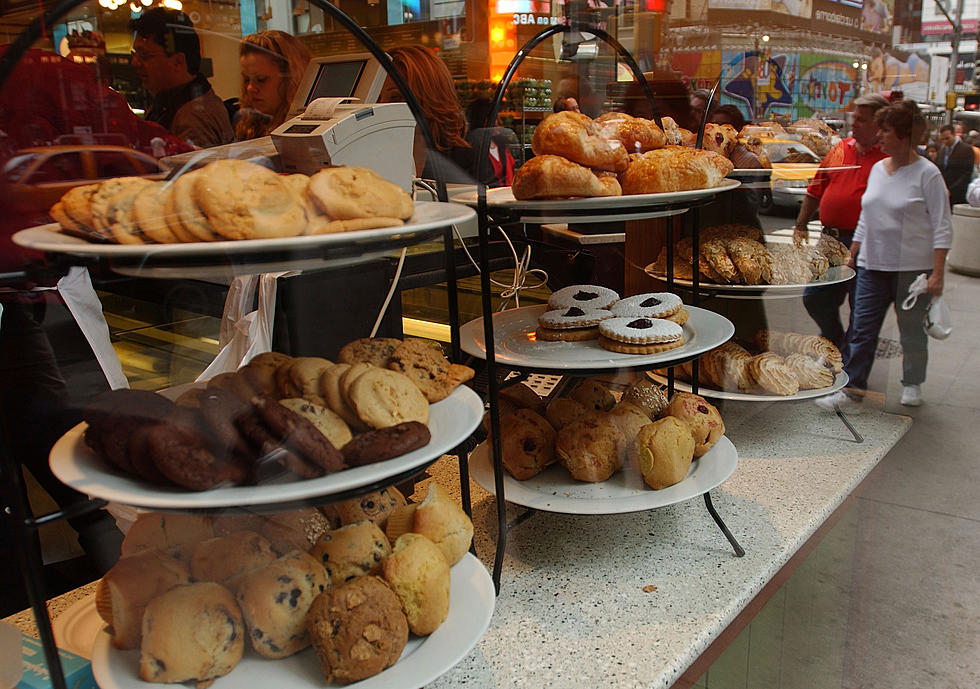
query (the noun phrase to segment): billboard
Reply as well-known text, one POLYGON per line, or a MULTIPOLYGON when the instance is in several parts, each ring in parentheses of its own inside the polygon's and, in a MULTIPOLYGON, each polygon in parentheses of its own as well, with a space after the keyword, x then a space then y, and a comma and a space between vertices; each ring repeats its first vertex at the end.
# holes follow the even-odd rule
MULTIPOLYGON (((950 23, 938 9, 934 2, 922 2, 921 34, 926 35, 935 35, 952 33, 952 28, 950 23)), ((980 14, 980 0, 958 0, 963 2, 962 25, 963 33, 976 33, 978 25, 977 19, 980 14)), ((954 3, 948 3, 951 7, 955 7, 954 3)), ((954 14, 951 9, 950 14, 954 14)))

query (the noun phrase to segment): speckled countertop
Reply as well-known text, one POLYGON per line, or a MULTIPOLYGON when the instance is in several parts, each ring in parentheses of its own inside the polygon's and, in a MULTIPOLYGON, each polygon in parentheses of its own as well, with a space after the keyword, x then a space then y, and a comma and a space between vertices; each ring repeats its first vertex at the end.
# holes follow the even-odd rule
MULTIPOLYGON (((738 559, 699 498, 652 511, 610 516, 579 516, 541 512, 510 531, 503 569, 502 588, 490 627, 473 652, 429 687, 435 689, 466 687, 544 687, 669 688, 838 506, 907 430, 911 419, 870 410, 853 421, 866 440, 858 445, 835 415, 819 412, 810 401, 769 404, 725 403, 721 411, 740 458, 735 474, 712 492, 713 503, 747 553, 738 559)), ((477 553, 491 568, 497 527, 493 497, 472 483, 477 553)), ((458 474, 455 460, 442 459, 428 473, 458 494, 458 474)), ((90 585, 49 602, 52 618, 92 591, 90 585)), ((30 633, 34 622, 28 611, 8 619, 30 633)), ((525 510, 509 507, 510 520, 525 510)))

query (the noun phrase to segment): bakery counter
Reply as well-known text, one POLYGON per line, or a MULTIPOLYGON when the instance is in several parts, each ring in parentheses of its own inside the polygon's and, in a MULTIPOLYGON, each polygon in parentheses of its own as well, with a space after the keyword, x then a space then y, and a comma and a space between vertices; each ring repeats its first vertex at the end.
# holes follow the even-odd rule
MULTIPOLYGON (((715 506, 747 553, 738 559, 698 498, 653 511, 607 516, 582 516, 540 512, 510 531, 502 576, 502 588, 489 629, 473 651, 428 688, 483 687, 670 687, 693 665, 751 602, 781 570, 909 428, 910 418, 869 410, 854 421, 866 442, 857 444, 835 415, 818 412, 809 401, 767 404, 727 402, 721 407, 731 440, 739 451, 739 465, 733 476, 711 493, 715 506)), ((489 567, 492 563, 496 517, 493 498, 474 483, 472 487, 477 552, 489 567)), ((427 470, 432 477, 458 493, 458 473, 455 461, 444 457, 427 470)), ((49 602, 53 618, 92 591, 91 585, 49 602)), ((30 634, 34 625, 29 611, 8 619, 30 634)), ((524 510, 510 506, 508 517, 514 519, 524 510)), ((416 496, 425 494, 427 479, 418 484, 416 496)))

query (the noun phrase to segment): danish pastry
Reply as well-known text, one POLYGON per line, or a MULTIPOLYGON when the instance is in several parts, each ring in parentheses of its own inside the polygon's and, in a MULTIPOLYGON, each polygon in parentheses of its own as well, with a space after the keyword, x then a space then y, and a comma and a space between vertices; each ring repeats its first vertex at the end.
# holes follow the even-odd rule
POLYGON ((557 155, 544 154, 536 156, 522 165, 515 174, 512 186, 512 192, 515 198, 520 200, 577 197, 601 197, 622 195, 622 189, 615 176, 598 175, 589 168, 557 155))
POLYGON ((606 139, 619 141, 628 153, 640 153, 650 150, 663 147, 666 142, 664 133, 653 121, 617 112, 609 112, 601 115, 594 121, 601 126, 601 136, 606 139))
POLYGON ((714 152, 694 149, 680 146, 668 146, 662 148, 631 156, 630 165, 620 178, 623 194, 641 194, 671 192, 718 187, 734 167, 728 159, 714 152))
POLYGON ((804 354, 796 353, 788 355, 785 359, 786 364, 794 374, 799 384, 800 389, 817 389, 831 386, 834 381, 834 376, 830 369, 804 354))
POLYGON ((578 164, 590 168, 615 172, 621 172, 626 169, 629 162, 627 151, 619 140, 610 140, 603 137, 601 125, 584 114, 568 111, 562 111, 545 117, 536 127, 532 139, 532 150, 536 156, 549 155, 560 156, 578 164))
POLYGON ((778 395, 795 395, 799 390, 799 384, 793 372, 786 364, 784 359, 780 356, 771 352, 764 352, 753 357, 750 363, 750 371, 759 386, 768 392, 778 395))

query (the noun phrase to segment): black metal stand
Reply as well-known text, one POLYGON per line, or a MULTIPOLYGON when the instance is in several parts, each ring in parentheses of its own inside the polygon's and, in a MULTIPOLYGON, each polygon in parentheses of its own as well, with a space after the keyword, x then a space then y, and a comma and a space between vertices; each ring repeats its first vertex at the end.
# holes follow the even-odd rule
POLYGON ((864 442, 864 438, 851 423, 845 415, 838 403, 835 402, 834 409, 838 417, 854 438, 854 442, 859 443, 859 444, 864 442))

